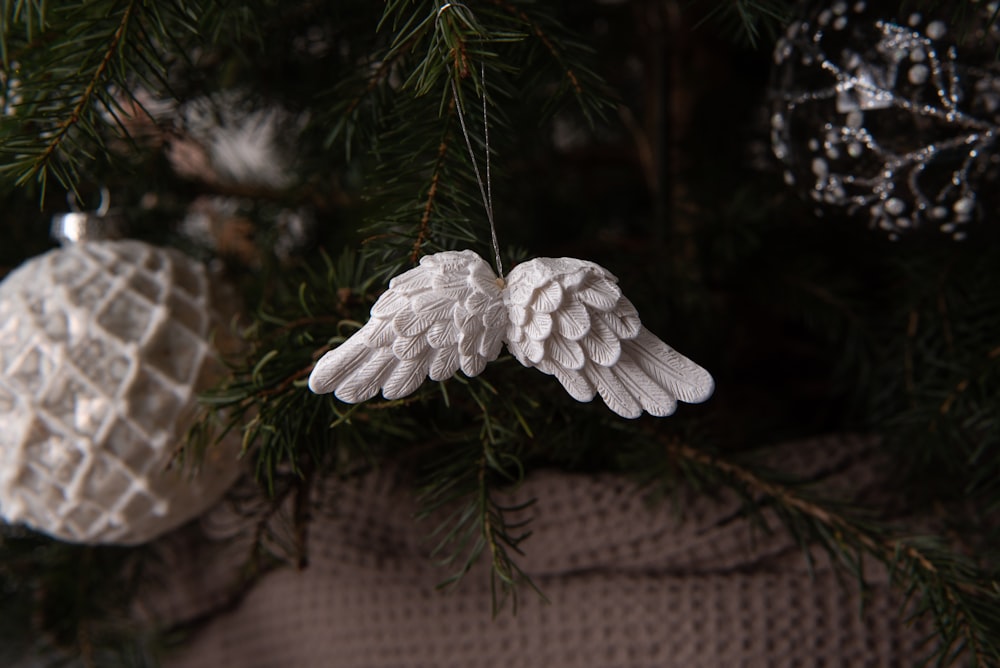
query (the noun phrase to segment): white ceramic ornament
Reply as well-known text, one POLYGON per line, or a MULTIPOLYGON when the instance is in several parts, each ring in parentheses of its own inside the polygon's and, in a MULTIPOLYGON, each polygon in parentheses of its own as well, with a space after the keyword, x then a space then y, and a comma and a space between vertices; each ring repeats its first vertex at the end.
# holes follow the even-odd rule
POLYGON ((570 258, 537 258, 516 266, 504 280, 497 277, 485 260, 471 250, 442 252, 422 257, 419 266, 391 279, 388 290, 373 305, 370 321, 344 343, 322 356, 309 377, 309 387, 316 393, 332 393, 350 404, 370 399, 380 392, 387 399, 398 399, 415 391, 427 379, 443 381, 460 369, 470 378, 482 372, 487 363, 497 358, 504 344, 520 363, 556 377, 570 395, 585 403, 598 393, 611 410, 624 417, 635 418, 646 412, 659 417, 673 414, 678 400, 690 403, 703 402, 713 393, 714 381, 708 372, 658 339, 642 325, 634 305, 621 293, 614 275, 593 262, 570 258))
POLYGON ((84 543, 140 544, 191 519, 219 499, 239 473, 236 443, 210 449, 196 473, 171 464, 196 413, 195 393, 221 369, 209 339, 220 324, 212 303, 210 280, 203 266, 182 254, 135 241, 83 241, 29 260, 0 282, 0 513, 7 522, 21 522, 59 539, 84 543))

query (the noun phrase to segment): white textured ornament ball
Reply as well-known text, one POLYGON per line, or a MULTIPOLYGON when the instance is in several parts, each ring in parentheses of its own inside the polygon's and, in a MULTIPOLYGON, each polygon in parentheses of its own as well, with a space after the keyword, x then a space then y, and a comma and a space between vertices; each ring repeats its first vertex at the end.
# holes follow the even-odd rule
POLYGON ((994 55, 1000 46, 1000 29, 993 19, 998 2, 969 3, 969 11, 960 15, 944 3, 941 7, 901 8, 896 0, 838 0, 804 4, 802 19, 791 22, 775 46, 771 136, 773 152, 785 166, 785 181, 798 186, 817 204, 817 213, 840 213, 865 219, 893 239, 918 228, 932 228, 957 240, 965 238, 971 222, 990 219, 1000 200, 1000 65, 994 55))
POLYGON ((140 544, 189 520, 218 500, 240 472, 234 444, 225 442, 209 450, 197 471, 182 470, 173 460, 197 413, 196 396, 222 369, 209 339, 221 327, 208 274, 201 264, 177 252, 134 241, 87 241, 49 252, 26 262, 0 282, 0 515, 10 523, 20 522, 62 540, 84 543, 140 544))

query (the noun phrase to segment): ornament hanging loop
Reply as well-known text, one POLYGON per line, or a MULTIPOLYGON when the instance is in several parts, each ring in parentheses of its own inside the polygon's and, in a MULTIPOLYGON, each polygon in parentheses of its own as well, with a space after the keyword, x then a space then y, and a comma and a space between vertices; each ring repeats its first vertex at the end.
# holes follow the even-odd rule
POLYGON ((65 247, 79 242, 114 239, 122 237, 121 220, 119 216, 110 212, 110 193, 107 187, 102 187, 100 201, 97 209, 90 211, 82 211, 75 195, 72 191, 67 194, 67 201, 70 211, 53 215, 49 235, 65 247))
POLYGON ((447 2, 437 9, 436 20, 439 20, 442 14, 447 10, 453 7, 458 7, 466 9, 465 5, 460 2, 447 2))
POLYGON ((500 249, 497 237, 492 198, 488 109, 485 81, 485 65, 481 65, 481 80, 483 88, 483 114, 485 181, 482 177, 466 123, 459 91, 453 78, 451 84, 456 112, 469 154, 471 163, 481 195, 490 228, 492 245, 495 255, 495 263, 498 276, 498 285, 502 288, 505 283, 500 249))
POLYGON ((436 11, 434 19, 435 29, 436 29, 446 11, 451 10, 457 14, 460 20, 468 26, 473 26, 474 18, 471 11, 463 2, 445 2, 436 11))
MULTIPOLYGON (((502 288, 505 283, 500 249, 497 237, 493 207, 490 164, 490 148, 488 102, 485 63, 480 63, 480 81, 482 100, 482 110, 485 180, 480 172, 479 165, 466 122, 459 86, 452 75, 450 82, 454 107, 468 151, 471 164, 481 195, 490 230, 495 259, 495 266, 498 276, 497 283, 502 288)), ((442 4, 435 13, 435 29, 444 13, 449 10, 457 12, 467 12, 470 16, 462 16, 462 20, 470 28, 474 28, 475 22, 471 12, 463 2, 448 2, 442 4)), ((463 57, 463 68, 459 75, 463 79, 473 71, 464 69, 468 66, 463 57)))

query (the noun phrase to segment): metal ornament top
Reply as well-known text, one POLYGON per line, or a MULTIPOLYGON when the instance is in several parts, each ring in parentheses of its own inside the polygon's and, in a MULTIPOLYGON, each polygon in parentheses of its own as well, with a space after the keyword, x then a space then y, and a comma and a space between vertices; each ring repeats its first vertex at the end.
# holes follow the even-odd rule
POLYGON ((80 210, 75 196, 72 192, 68 194, 67 198, 71 211, 53 215, 50 232, 51 237, 62 245, 66 246, 86 241, 98 241, 122 238, 122 226, 120 217, 110 211, 110 196, 107 188, 102 188, 100 202, 97 209, 89 212, 80 210))

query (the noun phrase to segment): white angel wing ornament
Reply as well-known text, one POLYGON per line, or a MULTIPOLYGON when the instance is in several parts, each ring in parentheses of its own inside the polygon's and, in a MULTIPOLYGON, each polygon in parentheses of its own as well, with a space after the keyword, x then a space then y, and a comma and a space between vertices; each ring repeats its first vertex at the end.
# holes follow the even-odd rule
POLYGON ((646 412, 660 417, 673 414, 678 400, 690 403, 705 401, 713 393, 714 381, 707 371, 668 346, 642 326, 637 311, 617 286, 617 278, 596 263, 570 258, 538 258, 518 265, 503 282, 479 255, 469 250, 443 252, 423 257, 419 266, 392 279, 386 292, 374 304, 369 322, 340 346, 322 356, 309 377, 309 388, 316 393, 334 392, 339 399, 352 403, 367 400, 380 392, 389 400, 413 393, 425 379, 444 380, 460 369, 469 377, 480 374, 488 362, 497 358, 504 343, 519 362, 554 376, 574 399, 586 402, 599 395, 611 410, 632 419, 646 412))
POLYGON ((443 252, 422 257, 418 266, 395 277, 374 305, 369 322, 337 348, 325 354, 310 373, 309 387, 315 393, 333 393, 344 402, 355 403, 372 398, 381 391, 386 400, 401 398, 415 391, 425 379, 445 380, 461 369, 469 378, 478 375, 500 352, 507 319, 497 279, 487 263, 472 250, 443 252))

